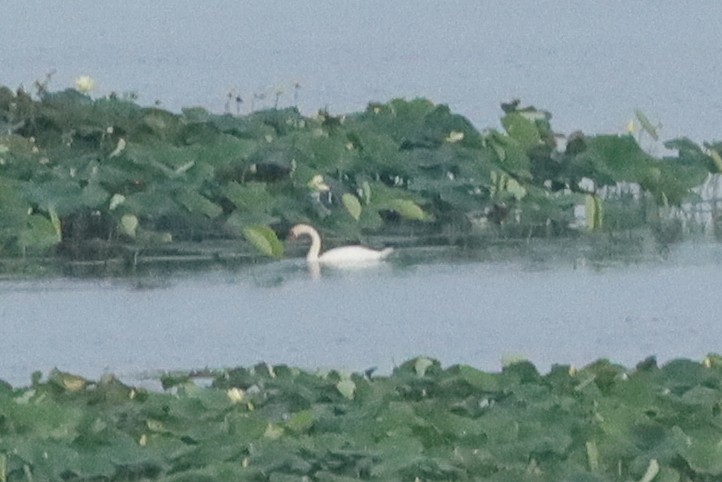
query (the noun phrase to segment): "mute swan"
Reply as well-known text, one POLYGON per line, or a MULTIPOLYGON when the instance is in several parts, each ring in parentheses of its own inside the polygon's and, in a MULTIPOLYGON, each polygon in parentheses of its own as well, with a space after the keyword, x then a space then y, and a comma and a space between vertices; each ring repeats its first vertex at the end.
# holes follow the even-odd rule
POLYGON ((309 262, 315 262, 337 264, 367 263, 381 260, 387 257, 393 250, 393 248, 386 248, 382 250, 375 250, 361 246, 347 246, 331 249, 320 255, 321 247, 321 239, 319 233, 312 226, 305 224, 298 224, 293 226, 290 232, 290 239, 294 239, 307 234, 311 239, 311 245, 305 260, 309 262))

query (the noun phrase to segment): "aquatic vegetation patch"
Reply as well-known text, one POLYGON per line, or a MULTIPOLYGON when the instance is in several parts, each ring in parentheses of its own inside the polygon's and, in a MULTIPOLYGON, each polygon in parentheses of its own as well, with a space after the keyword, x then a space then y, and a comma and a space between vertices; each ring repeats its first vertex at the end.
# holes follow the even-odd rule
POLYGON ((530 362, 520 361, 507 365, 498 373, 484 372, 463 364, 443 368, 438 361, 421 357, 402 364, 388 376, 343 372, 312 373, 292 367, 266 365, 201 373, 213 380, 209 386, 196 386, 193 373, 166 376, 162 393, 128 387, 109 375, 95 382, 55 370, 43 382, 38 375, 30 387, 16 388, 0 383, 0 480, 258 480, 481 480, 548 481, 574 480, 717 481, 722 473, 721 431, 722 369, 720 356, 708 356, 703 363, 677 359, 659 367, 653 357, 630 369, 601 360, 579 370, 569 366, 556 366, 547 374, 540 374, 530 362))
MULTIPOLYGON (((467 119, 425 99, 396 99, 384 104, 370 103, 365 111, 336 116, 324 111, 308 118, 294 108, 270 109, 241 116, 213 114, 198 106, 174 113, 115 96, 91 98, 86 80, 76 88, 52 93, 44 86, 34 95, 0 86, 0 253, 6 256, 53 253, 74 257, 114 256, 116 246, 155 247, 173 242, 242 239, 269 257, 283 256, 283 238, 289 227, 300 222, 313 224, 335 239, 356 240, 365 235, 402 233, 415 236, 453 232, 455 236, 557 236, 578 232, 629 229, 658 222, 661 213, 694 197, 692 191, 722 166, 719 144, 698 145, 687 139, 674 139, 663 144, 678 154, 659 158, 645 151, 633 135, 559 135, 553 131, 550 113, 514 102, 502 105, 501 129, 477 130, 467 119), (640 186, 635 196, 611 195, 621 185, 640 186), (576 223, 575 206, 586 207, 586 224, 576 223)), ((640 111, 636 115, 648 136, 657 137, 656 129, 640 111)))

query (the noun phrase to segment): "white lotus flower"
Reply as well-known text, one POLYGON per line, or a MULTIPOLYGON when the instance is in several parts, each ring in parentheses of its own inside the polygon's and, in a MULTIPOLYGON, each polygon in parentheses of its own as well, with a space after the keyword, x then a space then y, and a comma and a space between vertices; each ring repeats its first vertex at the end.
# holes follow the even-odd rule
POLYGON ((82 93, 87 94, 94 89, 95 85, 94 79, 87 75, 83 75, 78 77, 75 81, 75 89, 82 93))

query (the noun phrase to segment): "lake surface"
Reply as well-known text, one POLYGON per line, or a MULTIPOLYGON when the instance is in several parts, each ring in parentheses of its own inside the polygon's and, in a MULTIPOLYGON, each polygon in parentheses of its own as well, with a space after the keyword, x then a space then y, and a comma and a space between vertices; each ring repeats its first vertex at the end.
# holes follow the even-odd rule
POLYGON ((722 250, 718 244, 687 244, 678 246, 657 261, 585 265, 584 259, 527 257, 506 261, 475 260, 473 255, 446 257, 443 262, 405 255, 402 249, 391 262, 360 271, 325 270, 315 278, 301 259, 272 262, 231 271, 220 269, 197 276, 144 277, 140 279, 89 280, 65 279, 0 281, 0 377, 16 385, 28 384, 31 371, 58 368, 94 378, 111 371, 130 381, 161 370, 250 365, 263 361, 309 368, 362 370, 376 366, 383 373, 415 355, 437 357, 443 364, 466 363, 489 370, 500 369, 502 358, 516 355, 528 358, 544 371, 554 363, 586 364, 603 357, 631 366, 652 354, 662 361, 677 357, 700 359, 709 352, 722 351, 722 332, 719 328, 722 250))
MULTIPOLYGON (((342 4, 327 1, 265 2, 197 1, 52 2, 30 0, 1 2, 4 28, 0 28, 0 84, 30 87, 52 70, 51 90, 69 87, 78 75, 90 74, 98 83, 94 96, 135 91, 141 103, 175 109, 198 104, 222 113, 229 92, 242 97, 241 111, 274 106, 279 88, 278 106, 297 105, 306 115, 327 106, 333 114, 362 110, 368 102, 422 96, 450 105, 480 128, 498 126, 499 103, 516 97, 554 113, 553 126, 563 133, 578 129, 593 133, 622 132, 636 107, 661 124, 663 140, 685 134, 698 141, 721 139, 722 118, 722 53, 722 2, 620 2, 514 1, 493 3, 472 1, 431 2, 371 0, 342 4)), ((0 281, 0 377, 16 384, 27 384, 31 371, 56 367, 92 377, 111 371, 132 379, 152 370, 247 365, 261 360, 300 366, 387 370, 419 353, 440 358, 444 364, 463 362, 494 370, 504 355, 525 355, 544 369, 556 361, 582 365, 602 356, 630 365, 649 355, 699 358, 722 347, 719 248, 705 248, 713 263, 689 261, 698 248, 686 246, 662 261, 588 268, 571 259, 548 262, 478 260, 471 257, 431 261, 419 256, 412 262, 394 261, 375 270, 310 277, 303 262, 285 261, 245 269, 154 279, 0 281)))
POLYGON ((133 91, 148 105, 157 100, 170 109, 199 104, 217 112, 223 111, 229 90, 243 97, 242 111, 275 104, 275 90, 282 87, 281 106, 297 104, 305 114, 327 106, 333 114, 362 110, 369 101, 384 101, 396 97, 426 96, 467 116, 480 128, 498 126, 499 104, 515 97, 553 112, 555 129, 567 133, 578 128, 591 133, 621 132, 638 107, 654 121, 663 123, 662 139, 685 135, 697 140, 721 140, 722 102, 718 81, 722 76, 722 2, 577 2, 561 0, 492 2, 465 1, 433 2, 368 0, 363 2, 299 1, 234 2, 225 0, 156 2, 133 0, 109 3, 85 0, 48 3, 42 0, 2 1, 4 28, 0 29, 0 84, 29 87, 55 69, 50 88, 70 87, 77 76, 87 73, 97 80, 97 95, 133 91), (254 94, 265 95, 265 100, 254 100, 254 94))

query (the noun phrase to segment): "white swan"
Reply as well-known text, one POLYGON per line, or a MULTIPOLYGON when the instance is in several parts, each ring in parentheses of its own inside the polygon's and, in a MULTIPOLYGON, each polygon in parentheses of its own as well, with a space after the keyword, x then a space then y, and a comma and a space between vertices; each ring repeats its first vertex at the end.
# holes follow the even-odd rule
POLYGON ((361 264, 374 262, 382 260, 392 253, 393 248, 386 248, 382 250, 375 250, 361 246, 346 246, 332 249, 320 254, 321 248, 321 239, 319 233, 312 226, 305 224, 298 224, 293 226, 290 232, 290 239, 295 239, 304 235, 310 236, 311 240, 311 245, 306 258, 307 262, 316 263, 341 264, 361 264))

